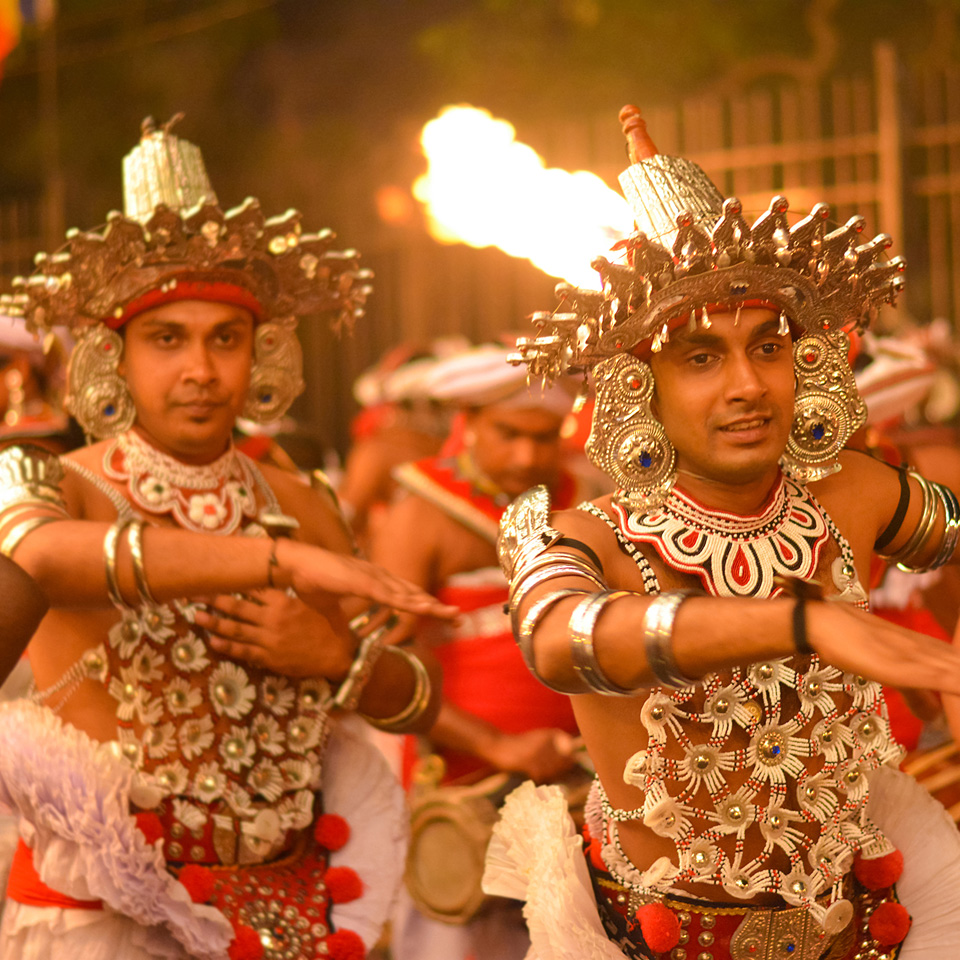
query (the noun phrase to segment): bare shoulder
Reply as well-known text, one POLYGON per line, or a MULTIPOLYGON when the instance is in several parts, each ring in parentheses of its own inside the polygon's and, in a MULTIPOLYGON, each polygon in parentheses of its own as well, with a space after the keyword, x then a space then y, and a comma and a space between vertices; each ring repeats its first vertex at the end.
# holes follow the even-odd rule
POLYGON ((409 538, 427 547, 443 542, 444 538, 452 536, 458 538, 470 533, 463 526, 436 505, 413 493, 403 491, 390 506, 382 522, 385 535, 389 538, 409 546, 409 538))
MULTIPOLYGON (((620 555, 618 542, 608 522, 596 513, 579 507, 556 512, 551 515, 551 524, 566 536, 583 542, 595 552, 606 568, 616 562, 620 555)), ((610 494, 591 501, 592 506, 613 521, 615 517, 610 494)))
POLYGON ((875 538, 894 515, 900 495, 899 471, 884 462, 869 455, 854 451, 843 451, 840 456, 841 471, 812 485, 811 490, 823 504, 828 513, 842 528, 851 527, 875 538))
POLYGON ((370 559, 394 573, 401 575, 427 589, 434 589, 442 580, 442 576, 451 571, 446 567, 462 567, 464 555, 469 556, 475 535, 459 524, 436 506, 415 494, 403 492, 392 504, 377 524, 370 545, 370 559))
POLYGON ((321 486, 315 488, 298 475, 270 464, 258 464, 259 469, 276 497, 284 513, 296 519, 300 526, 294 538, 340 552, 351 552, 353 548, 350 532, 334 498, 328 490, 321 486))
MULTIPOLYGON (((72 515, 83 518, 97 515, 97 506, 103 507, 110 503, 105 494, 88 480, 72 470, 64 469, 61 484, 61 489, 69 511, 72 515)), ((74 450, 62 455, 61 459, 75 463, 97 476, 106 480, 103 463, 105 454, 114 441, 104 440, 74 450)), ((111 504, 107 509, 111 514, 115 508, 111 504)))

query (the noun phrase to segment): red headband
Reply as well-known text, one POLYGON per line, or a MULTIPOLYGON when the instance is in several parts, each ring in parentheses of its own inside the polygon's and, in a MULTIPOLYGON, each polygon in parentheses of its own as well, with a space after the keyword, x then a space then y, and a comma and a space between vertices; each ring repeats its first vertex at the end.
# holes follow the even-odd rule
POLYGON ((248 310, 253 314, 255 322, 259 322, 263 313, 261 304, 250 291, 239 285, 221 281, 211 281, 180 279, 174 279, 170 283, 155 287, 128 303, 119 317, 108 317, 103 321, 110 329, 117 330, 136 315, 171 302, 187 300, 196 300, 228 304, 248 310))
MULTIPOLYGON (((719 303, 707 304, 695 309, 699 319, 702 310, 706 309, 708 314, 712 311, 729 311, 736 308, 749 309, 767 309, 780 313, 780 307, 768 301, 758 299, 756 300, 747 300, 732 304, 728 303, 719 303)), ((646 361, 650 359, 652 352, 652 335, 636 345, 630 352, 639 359, 646 361)), ((670 333, 690 320, 690 310, 667 321, 667 328, 670 333)))

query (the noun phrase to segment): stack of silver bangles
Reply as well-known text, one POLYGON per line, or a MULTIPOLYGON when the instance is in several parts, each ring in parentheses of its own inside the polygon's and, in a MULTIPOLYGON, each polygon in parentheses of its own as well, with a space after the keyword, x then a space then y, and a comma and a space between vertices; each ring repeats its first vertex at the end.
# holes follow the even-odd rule
MULTIPOLYGON (((516 570, 511 586, 508 607, 516 640, 528 669, 546 686, 563 693, 593 692, 609 696, 631 696, 650 685, 627 689, 610 680, 598 662, 593 640, 599 618, 609 605, 619 599, 637 595, 633 591, 608 590, 601 574, 581 556, 557 551, 538 555, 516 570), (537 671, 533 647, 533 634, 544 617, 558 602, 572 596, 583 597, 570 614, 569 629, 572 663, 581 682, 579 690, 571 690, 549 683, 537 671), (539 598, 520 620, 519 609, 529 591, 550 579, 573 576, 585 578, 598 588, 599 592, 569 587, 551 592, 539 598)), ((697 591, 680 590, 653 597, 643 617, 644 649, 649 669, 660 685, 678 688, 689 686, 695 682, 680 671, 673 657, 671 643, 675 618, 682 602, 697 591)))
POLYGON ((909 476, 916 480, 922 491, 921 516, 913 533, 903 547, 885 558, 894 563, 904 572, 921 573, 936 569, 949 562, 955 551, 960 537, 960 503, 952 490, 944 485, 930 481, 914 471, 910 471, 909 476), (938 500, 944 507, 944 526, 936 556, 925 566, 915 566, 911 562, 914 558, 925 554, 935 527, 938 515, 938 500))

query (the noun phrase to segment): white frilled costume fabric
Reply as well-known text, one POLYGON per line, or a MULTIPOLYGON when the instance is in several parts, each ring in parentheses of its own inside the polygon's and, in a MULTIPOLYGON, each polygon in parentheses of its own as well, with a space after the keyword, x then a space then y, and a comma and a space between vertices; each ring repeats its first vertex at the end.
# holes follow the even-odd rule
MULTIPOLYGON (((604 932, 595 901, 581 839, 569 814, 566 800, 558 787, 534 785, 530 780, 516 789, 507 799, 487 852, 483 887, 486 893, 522 900, 532 943, 526 960, 622 960, 623 954, 604 932)), ((941 805, 910 777, 888 766, 870 773, 869 817, 904 855, 904 871, 897 885, 898 897, 912 916, 912 925, 897 960, 947 960, 944 944, 956 943, 960 912, 960 832, 941 805)))
MULTIPOLYGON (((147 788, 113 743, 99 744, 39 706, 22 700, 0 705, 0 806, 19 813, 21 838, 31 850, 39 878, 52 889, 76 900, 102 900, 104 909, 67 909, 7 902, 0 938, 0 955, 40 960, 141 960, 152 958, 226 960, 234 932, 228 919, 216 908, 193 902, 184 886, 167 871, 160 845, 150 845, 139 830, 130 806, 148 803, 147 788)), ((332 916, 335 926, 356 931, 369 951, 377 940, 401 882, 407 834, 407 819, 402 792, 380 754, 364 737, 360 720, 348 718, 333 725, 322 768, 324 812, 341 814, 351 827, 351 840, 331 856, 331 865, 352 866, 364 884, 361 898, 334 906, 332 916)))

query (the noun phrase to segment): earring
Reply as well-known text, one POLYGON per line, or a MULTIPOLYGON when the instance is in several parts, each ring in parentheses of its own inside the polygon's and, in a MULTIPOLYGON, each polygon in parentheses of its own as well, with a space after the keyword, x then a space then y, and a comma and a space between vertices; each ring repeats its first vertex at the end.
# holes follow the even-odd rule
POLYGON ((118 372, 123 349, 123 341, 117 333, 98 323, 82 334, 70 358, 67 374, 67 394, 64 402, 67 409, 76 419, 86 434, 101 439, 117 436, 132 426, 136 413, 126 382, 118 372))
POLYGON ((259 423, 268 423, 278 420, 289 408, 293 401, 304 390, 302 350, 293 327, 274 323, 263 323, 257 328, 254 345, 254 362, 252 368, 247 399, 241 416, 259 423))
POLYGON ((849 338, 843 331, 836 333, 807 333, 794 344, 794 366, 797 384, 793 423, 782 462, 800 482, 813 482, 839 471, 841 466, 837 458, 849 438, 866 420, 866 407, 857 389, 853 373, 847 361, 849 338))
POLYGON ((650 405, 654 384, 652 372, 647 364, 627 354, 619 354, 600 363, 595 368, 596 400, 590 434, 584 449, 590 460, 617 483, 616 501, 632 511, 649 512, 665 501, 676 479, 674 450, 662 426, 652 413, 650 405))

